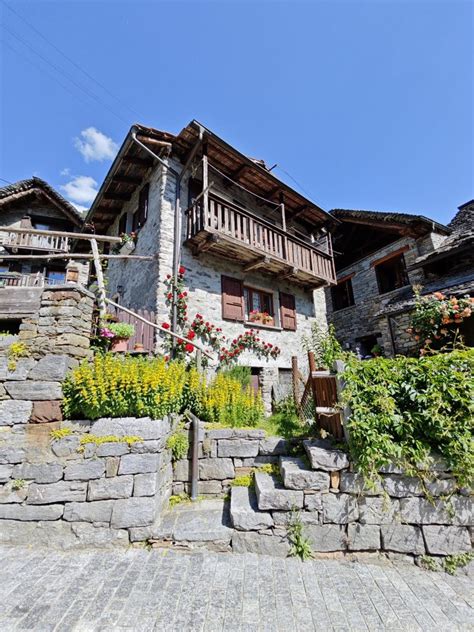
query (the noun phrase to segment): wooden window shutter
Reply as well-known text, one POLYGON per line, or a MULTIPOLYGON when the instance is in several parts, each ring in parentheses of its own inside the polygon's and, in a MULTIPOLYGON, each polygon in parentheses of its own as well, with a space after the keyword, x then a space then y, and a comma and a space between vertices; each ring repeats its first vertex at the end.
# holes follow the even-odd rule
POLYGON ((296 315, 295 297, 292 295, 280 292, 280 305, 281 325, 282 329, 296 331, 297 328, 296 315))
POLYGON ((225 319, 237 321, 244 321, 245 310, 244 305, 243 284, 240 280, 222 275, 221 277, 222 291, 222 317, 225 319))

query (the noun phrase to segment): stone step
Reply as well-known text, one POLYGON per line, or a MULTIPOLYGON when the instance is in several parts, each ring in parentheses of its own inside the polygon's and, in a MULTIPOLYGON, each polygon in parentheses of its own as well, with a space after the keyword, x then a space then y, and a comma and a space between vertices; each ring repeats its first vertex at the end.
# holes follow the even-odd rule
POLYGON ((328 472, 318 471, 309 468, 303 459, 292 457, 280 457, 280 469, 284 487, 293 490, 308 490, 329 491, 330 483, 330 476, 328 472))
POLYGON ((285 489, 280 481, 275 477, 273 477, 266 473, 260 472, 256 472, 254 476, 255 482, 255 487, 258 504, 258 509, 263 510, 289 511, 294 508, 299 509, 303 508, 304 496, 302 491, 297 490, 285 489))
POLYGON ((274 523, 273 519, 270 513, 259 511, 255 491, 249 487, 233 487, 231 492, 230 516, 234 528, 239 530, 248 531, 256 531, 273 527, 274 523))
POLYGON ((341 470, 345 469, 349 467, 349 459, 347 454, 340 450, 333 448, 331 442, 324 440, 304 440, 303 444, 309 459, 312 468, 316 470, 321 470, 329 472, 341 470))

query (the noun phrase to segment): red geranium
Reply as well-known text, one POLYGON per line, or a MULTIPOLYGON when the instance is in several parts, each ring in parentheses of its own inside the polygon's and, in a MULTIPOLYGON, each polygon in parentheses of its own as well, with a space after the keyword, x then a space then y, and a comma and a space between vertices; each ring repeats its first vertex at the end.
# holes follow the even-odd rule
POLYGON ((194 346, 192 344, 188 343, 185 346, 185 351, 188 353, 190 353, 194 351, 194 346))
POLYGON ((163 323, 162 324, 162 328, 166 329, 170 329, 170 324, 166 322, 165 322, 163 323))

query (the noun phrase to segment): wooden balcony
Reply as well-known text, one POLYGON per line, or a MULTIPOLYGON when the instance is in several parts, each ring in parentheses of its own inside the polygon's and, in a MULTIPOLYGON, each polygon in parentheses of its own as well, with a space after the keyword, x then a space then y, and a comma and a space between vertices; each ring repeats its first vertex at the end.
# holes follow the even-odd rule
POLYGON ((0 272, 0 288, 11 287, 18 287, 22 288, 29 287, 41 287, 64 284, 66 280, 60 280, 48 277, 39 272, 35 273, 26 274, 11 272, 0 272))
POLYGON ((206 209, 201 201, 187 210, 187 243, 195 254, 206 251, 243 264, 245 272, 260 268, 262 273, 277 275, 281 278, 287 278, 300 285, 308 287, 318 287, 336 282, 336 277, 330 236, 328 234, 316 243, 304 240, 289 233, 239 206, 231 204, 214 195, 209 195, 206 209))
POLYGON ((0 238, 0 242, 5 248, 43 251, 52 252, 69 252, 69 238, 55 235, 43 235, 24 233, 9 232, 5 231, 0 238))

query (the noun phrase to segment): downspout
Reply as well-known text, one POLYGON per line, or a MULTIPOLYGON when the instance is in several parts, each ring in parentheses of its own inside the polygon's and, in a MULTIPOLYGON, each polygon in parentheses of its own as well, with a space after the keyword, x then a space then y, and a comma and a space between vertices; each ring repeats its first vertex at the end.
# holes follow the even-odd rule
MULTIPOLYGON (((154 158, 168 171, 176 178, 174 210, 174 234, 173 257, 173 277, 175 281, 173 292, 171 330, 176 333, 177 331, 177 308, 176 283, 179 271, 181 252, 181 229, 182 225, 181 216, 181 182, 183 177, 193 160, 203 140, 203 128, 200 126, 198 140, 192 149, 190 154, 183 168, 179 171, 172 168, 169 164, 156 154, 137 138, 137 128, 132 128, 132 132, 131 137, 138 145, 154 158)), ((176 343, 175 338, 172 339, 173 350, 175 349, 176 343)), ((171 147, 171 143, 165 143, 162 145, 171 147)))

